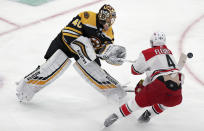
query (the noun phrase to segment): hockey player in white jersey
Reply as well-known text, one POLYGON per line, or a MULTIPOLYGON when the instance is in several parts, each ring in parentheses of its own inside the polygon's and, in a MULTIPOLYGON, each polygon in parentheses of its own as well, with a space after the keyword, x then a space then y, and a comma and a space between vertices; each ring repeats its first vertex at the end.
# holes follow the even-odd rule
POLYGON ((151 107, 150 109, 145 111, 138 119, 141 122, 147 122, 154 116, 164 111, 166 108, 173 107, 180 104, 182 101, 182 94, 181 90, 183 82, 183 75, 180 73, 175 60, 173 56, 172 51, 167 48, 166 43, 166 38, 164 33, 160 32, 155 32, 152 36, 150 40, 151 48, 142 51, 137 59, 133 65, 132 63, 131 70, 132 74, 137 75, 141 74, 146 73, 146 78, 144 81, 142 80, 139 81, 135 89, 135 98, 129 101, 121 106, 112 114, 105 120, 104 125, 107 127, 111 125, 120 118, 125 117, 129 115, 133 112, 146 107, 151 107))
POLYGON ((114 42, 114 35, 113 31, 112 26, 116 18, 116 13, 113 7, 109 5, 105 4, 101 8, 98 13, 90 11, 85 11, 80 13, 70 21, 68 25, 65 26, 58 35, 51 43, 44 57, 47 61, 45 63, 39 66, 32 72, 28 75, 23 78, 19 83, 17 89, 17 96, 20 101, 30 101, 36 93, 46 86, 51 83, 55 80, 70 66, 72 57, 75 61, 74 66, 77 71, 89 84, 101 93, 107 97, 117 96, 114 99, 119 99, 124 97, 126 93, 123 89, 118 81, 116 80, 103 69, 102 70, 100 60, 104 60, 109 63, 115 65, 120 65, 124 63, 120 59, 126 57, 126 51, 125 47, 113 44, 114 42))

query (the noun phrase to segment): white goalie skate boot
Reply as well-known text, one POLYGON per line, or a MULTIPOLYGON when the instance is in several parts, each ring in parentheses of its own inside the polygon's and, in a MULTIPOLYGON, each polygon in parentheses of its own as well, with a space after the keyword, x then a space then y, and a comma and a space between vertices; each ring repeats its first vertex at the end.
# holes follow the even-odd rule
POLYGON ((17 85, 17 90, 16 88, 17 94, 16 92, 17 97, 20 102, 24 102, 26 103, 28 102, 33 98, 34 94, 38 92, 39 91, 36 87, 36 89, 30 85, 26 84, 27 83, 23 80, 21 80, 17 85))
POLYGON ((111 125, 116 121, 117 121, 119 117, 115 114, 115 113, 111 115, 105 120, 104 125, 105 127, 109 127, 111 125))
POLYGON ((150 119, 151 113, 147 110, 139 117, 138 121, 141 123, 146 123, 150 121, 150 119))

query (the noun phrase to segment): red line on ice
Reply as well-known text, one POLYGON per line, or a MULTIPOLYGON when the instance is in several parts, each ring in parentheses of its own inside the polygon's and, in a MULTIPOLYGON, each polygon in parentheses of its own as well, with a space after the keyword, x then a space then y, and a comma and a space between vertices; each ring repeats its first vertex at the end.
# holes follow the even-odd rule
MULTIPOLYGON (((179 51, 181 54, 182 50, 183 52, 184 40, 188 32, 190 32, 190 31, 193 27, 195 25, 199 22, 204 18, 204 15, 201 16, 192 22, 185 30, 182 34, 180 39, 179 42, 179 51)), ((197 82, 204 86, 204 82, 196 75, 194 74, 192 70, 187 66, 189 65, 185 65, 185 66, 187 70, 193 77, 197 82)))
MULTIPOLYGON (((21 26, 14 24, 14 23, 12 24, 16 25, 16 28, 11 29, 0 33, 0 37, 7 34, 11 33, 20 29, 21 29, 35 25, 43 21, 46 21, 62 15, 64 15, 68 13, 70 13, 74 11, 82 8, 87 7, 100 2, 104 1, 106 0, 96 0, 91 2, 90 2, 83 5, 78 6, 68 10, 62 12, 57 14, 55 14, 51 16, 46 17, 30 23, 23 25, 19 25, 21 26)), ((4 19, 2 19, 3 21, 7 21, 7 23, 10 22, 4 19)), ((11 24, 11 23, 12 22, 8 23, 11 24)), ((1 17, 0 19, 1 20, 1 17)))
POLYGON ((18 27, 20 26, 10 21, 0 17, 0 20, 6 23, 16 27, 18 27))

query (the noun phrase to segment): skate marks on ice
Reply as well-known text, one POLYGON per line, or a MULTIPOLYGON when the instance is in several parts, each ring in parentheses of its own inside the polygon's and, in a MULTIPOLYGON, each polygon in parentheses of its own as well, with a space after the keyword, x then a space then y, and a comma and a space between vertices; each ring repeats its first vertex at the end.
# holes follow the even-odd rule
MULTIPOLYGON (((128 131, 147 131, 151 130, 155 127, 156 129, 155 123, 152 123, 151 121, 148 123, 140 123, 138 120, 139 115, 141 114, 143 110, 132 114, 133 115, 122 118, 118 119, 115 123, 108 127, 105 127, 102 122, 102 125, 101 123, 100 131, 115 131, 119 130, 128 131)), ((104 119, 105 121, 105 118, 104 119)))

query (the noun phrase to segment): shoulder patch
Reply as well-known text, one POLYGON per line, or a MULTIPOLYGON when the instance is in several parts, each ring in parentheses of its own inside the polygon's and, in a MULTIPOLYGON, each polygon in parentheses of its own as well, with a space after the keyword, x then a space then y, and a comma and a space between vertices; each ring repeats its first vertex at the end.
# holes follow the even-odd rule
POLYGON ((84 18, 88 19, 90 15, 89 14, 87 11, 85 12, 84 13, 84 18))

